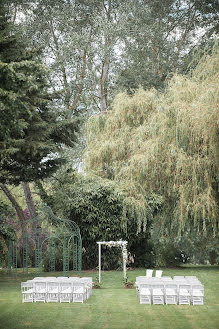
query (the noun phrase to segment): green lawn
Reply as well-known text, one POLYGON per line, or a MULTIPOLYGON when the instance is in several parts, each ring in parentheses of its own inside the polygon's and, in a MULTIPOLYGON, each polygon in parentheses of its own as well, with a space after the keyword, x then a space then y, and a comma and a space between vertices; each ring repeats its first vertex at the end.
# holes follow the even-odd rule
MULTIPOLYGON (((117 329, 153 329, 219 329, 219 266, 186 266, 180 269, 163 269, 163 275, 196 275, 205 286, 205 298, 203 306, 173 305, 140 305, 136 296, 135 289, 124 289, 122 282, 122 272, 118 271, 102 272, 102 288, 93 290, 93 294, 84 304, 34 303, 28 303, 22 304, 21 300, 20 283, 26 280, 21 274, 16 278, 8 278, 4 271, 0 271, 0 329, 22 329, 26 328, 57 329, 100 329, 114 328, 117 329)), ((135 280, 135 276, 145 275, 145 269, 128 271, 128 276, 129 280, 135 280)), ((82 272, 82 276, 91 276, 94 278, 99 274, 96 272, 82 272)), ((56 273, 56 275, 61 275, 61 273, 56 273)))

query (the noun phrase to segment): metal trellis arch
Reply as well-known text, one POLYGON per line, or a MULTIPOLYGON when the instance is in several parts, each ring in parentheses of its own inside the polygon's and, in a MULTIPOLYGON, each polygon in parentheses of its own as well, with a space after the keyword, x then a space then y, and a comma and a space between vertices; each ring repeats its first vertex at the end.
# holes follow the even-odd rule
POLYGON ((18 263, 17 258, 18 252, 22 250, 22 264, 24 273, 28 274, 29 260, 30 251, 31 249, 35 251, 35 257, 34 266, 38 275, 42 272, 43 262, 43 251, 47 250, 49 254, 49 269, 51 272, 55 271, 56 261, 56 242, 60 243, 62 246, 63 274, 67 276, 70 270, 80 272, 82 265, 82 243, 79 226, 75 222, 65 219, 60 219, 54 215, 50 207, 44 206, 40 211, 39 215, 26 223, 25 227, 25 231, 17 241, 9 241, 8 258, 8 274, 10 275, 17 272, 17 265, 18 263))

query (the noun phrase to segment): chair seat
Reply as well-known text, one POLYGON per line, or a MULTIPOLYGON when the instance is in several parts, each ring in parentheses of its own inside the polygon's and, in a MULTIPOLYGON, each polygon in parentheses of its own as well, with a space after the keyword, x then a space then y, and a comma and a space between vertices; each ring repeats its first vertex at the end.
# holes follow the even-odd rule
POLYGON ((59 289, 57 288, 56 288, 49 290, 48 293, 54 294, 58 294, 59 293, 59 289))
POLYGON ((38 289, 34 292, 39 293, 46 293, 48 291, 44 288, 39 288, 41 289, 38 289))
POLYGON ((151 293, 150 289, 146 288, 141 288, 139 292, 139 300, 140 304, 151 304, 151 293))
POLYGON ((73 292, 72 291, 72 290, 69 286, 69 288, 64 289, 60 292, 66 294, 73 292))
POLYGON ((176 296, 177 294, 177 293, 174 289, 170 288, 166 288, 166 292, 165 290, 166 295, 172 295, 176 296))
POLYGON ((164 295, 163 291, 159 288, 155 288, 154 290, 153 288, 153 295, 156 296, 163 296, 164 295))
POLYGON ((84 291, 83 287, 81 287, 77 288, 77 289, 72 292, 78 294, 80 293, 84 293, 84 291))
POLYGON ((180 289, 179 291, 179 295, 188 296, 190 296, 190 294, 188 290, 186 289, 180 289))
POLYGON ((151 293, 149 289, 147 288, 143 288, 141 289, 140 290, 140 295, 151 295, 151 293))

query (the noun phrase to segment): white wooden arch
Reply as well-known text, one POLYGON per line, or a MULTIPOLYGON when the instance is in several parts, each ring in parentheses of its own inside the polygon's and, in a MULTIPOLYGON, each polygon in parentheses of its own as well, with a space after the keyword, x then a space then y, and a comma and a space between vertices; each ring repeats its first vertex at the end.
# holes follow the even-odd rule
POLYGON ((97 242, 97 243, 99 247, 99 282, 101 282, 101 245, 105 245, 111 247, 119 247, 122 249, 123 261, 123 270, 124 280, 126 280, 126 265, 128 257, 127 250, 127 243, 129 242, 120 240, 118 241, 105 241, 97 242))

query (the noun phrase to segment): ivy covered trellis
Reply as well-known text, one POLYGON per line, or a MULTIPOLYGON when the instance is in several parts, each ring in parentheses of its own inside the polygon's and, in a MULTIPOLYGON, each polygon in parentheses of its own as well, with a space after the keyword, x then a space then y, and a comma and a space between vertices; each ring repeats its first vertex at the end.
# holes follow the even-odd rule
POLYGON ((18 250, 21 254, 21 247, 22 249, 22 258, 23 272, 28 275, 29 259, 30 249, 33 249, 35 254, 35 264, 36 272, 38 275, 42 272, 43 262, 43 251, 48 251, 49 255, 49 272, 55 272, 56 256, 56 243, 61 244, 62 248, 63 270, 63 274, 66 276, 70 270, 81 272, 82 262, 82 243, 79 226, 75 222, 65 219, 60 219, 54 215, 50 207, 46 206, 41 210, 39 215, 28 222, 25 226, 25 230, 17 240, 18 241, 9 241, 8 264, 8 274, 10 275, 17 272, 17 260, 18 250), (72 265, 70 269, 70 258, 72 261, 72 265))
POLYGON ((124 280, 128 279, 127 278, 126 273, 126 266, 128 257, 127 250, 127 243, 129 242, 120 240, 118 241, 105 241, 97 242, 99 250, 98 248, 99 269, 99 282, 101 282, 101 245, 105 245, 110 247, 119 247, 122 249, 123 263, 123 270, 124 280))

